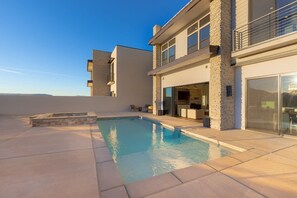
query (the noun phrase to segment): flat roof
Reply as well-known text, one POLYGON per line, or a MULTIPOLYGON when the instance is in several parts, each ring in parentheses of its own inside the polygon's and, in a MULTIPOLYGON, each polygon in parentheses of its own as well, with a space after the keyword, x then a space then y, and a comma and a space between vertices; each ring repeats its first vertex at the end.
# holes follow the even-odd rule
POLYGON ((177 32, 182 29, 191 22, 206 11, 209 10, 209 4, 210 4, 209 0, 192 0, 187 4, 161 28, 161 30, 154 35, 149 41, 149 44, 152 45, 163 42, 164 41, 177 32))
POLYGON ((152 52, 152 50, 141 49, 139 48, 127 46, 121 45, 117 45, 115 46, 126 48, 138 50, 143 51, 152 52))

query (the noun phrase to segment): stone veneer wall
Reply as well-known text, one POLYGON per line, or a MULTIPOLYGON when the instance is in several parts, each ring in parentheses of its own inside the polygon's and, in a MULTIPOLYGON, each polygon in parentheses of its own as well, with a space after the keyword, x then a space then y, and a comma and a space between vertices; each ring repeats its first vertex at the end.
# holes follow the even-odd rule
MULTIPOLYGON (((160 109, 160 104, 162 100, 161 97, 161 76, 159 75, 155 75, 157 76, 153 76, 153 114, 155 115, 157 114, 159 109, 160 109)), ((161 55, 161 46, 159 45, 154 45, 153 48, 153 69, 154 69, 161 66, 161 59, 160 61, 161 55)), ((162 28, 158 25, 155 25, 153 29, 153 35, 154 35, 162 28)))
POLYGON ((42 119, 38 119, 31 121, 32 128, 33 127, 40 127, 59 126, 66 126, 83 125, 96 124, 97 117, 78 117, 74 118, 68 117, 70 118, 57 118, 45 119, 47 118, 42 119))
POLYGON ((211 126, 212 128, 221 130, 230 129, 234 128, 235 121, 234 112, 235 105, 234 86, 235 76, 233 67, 231 67, 231 0, 212 0, 210 4, 210 44, 220 46, 220 51, 218 55, 210 58, 211 67, 210 68, 210 108, 211 126), (227 98, 226 93, 226 86, 231 84, 232 88, 232 96, 227 98))

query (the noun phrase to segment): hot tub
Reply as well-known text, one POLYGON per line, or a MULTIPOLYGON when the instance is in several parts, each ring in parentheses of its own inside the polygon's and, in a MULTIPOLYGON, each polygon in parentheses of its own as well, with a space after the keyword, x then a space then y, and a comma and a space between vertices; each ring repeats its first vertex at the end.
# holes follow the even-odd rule
POLYGON ((94 124, 96 123, 97 117, 96 113, 92 112, 64 112, 62 113, 50 113, 35 115, 30 117, 30 124, 34 127, 38 127, 57 126, 64 126, 81 125, 94 124))

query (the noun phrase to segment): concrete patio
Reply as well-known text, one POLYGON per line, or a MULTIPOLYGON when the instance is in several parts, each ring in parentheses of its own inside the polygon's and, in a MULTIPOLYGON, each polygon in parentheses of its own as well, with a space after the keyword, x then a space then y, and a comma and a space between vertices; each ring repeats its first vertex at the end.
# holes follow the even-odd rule
MULTIPOLYGON (((192 134, 208 138, 222 144, 226 143, 246 150, 232 155, 203 163, 130 184, 125 185, 115 167, 112 159, 100 132, 97 126, 45 127, 32 128, 27 124, 28 120, 21 117, 0 116, 0 197, 10 198, 19 197, 89 197, 204 197, 297 197, 297 140, 274 135, 250 131, 234 130, 220 132, 212 129, 203 128, 200 122, 164 116, 158 117, 149 114, 143 114, 143 116, 159 120, 163 123, 180 128, 192 134)), ((101 117, 136 116, 140 113, 116 113, 112 114, 101 114, 97 116, 101 117)))

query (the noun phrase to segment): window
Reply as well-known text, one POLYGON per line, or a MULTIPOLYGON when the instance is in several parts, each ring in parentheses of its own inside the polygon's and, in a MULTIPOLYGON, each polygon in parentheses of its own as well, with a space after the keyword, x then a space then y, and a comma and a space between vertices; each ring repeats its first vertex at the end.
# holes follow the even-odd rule
POLYGON ((188 54, 190 54, 198 50, 198 23, 195 23, 195 24, 191 26, 188 30, 188 54))
POLYGON ((210 18, 209 14, 194 24, 189 28, 188 29, 188 42, 187 40, 188 48, 188 54, 190 54, 200 49, 207 47, 209 44, 210 25, 209 24, 210 18))
POLYGON ((206 47, 209 46, 209 39, 210 25, 208 25, 206 26, 201 29, 200 28, 199 36, 200 34, 199 41, 199 48, 201 49, 206 47))
POLYGON ((268 78, 252 79, 248 80, 247 83, 247 128, 250 128, 277 132, 278 128, 278 117, 277 119, 278 111, 278 77, 266 77, 268 78))
POLYGON ((263 130, 272 133, 295 135, 297 135, 297 74, 286 74, 269 77, 254 79, 247 79, 247 103, 246 107, 247 111, 246 124, 247 122, 247 128, 251 128, 263 130))
POLYGON ((248 34, 249 38, 248 39, 250 45, 258 43, 279 36, 293 32, 297 30, 296 14, 296 5, 295 3, 289 6, 288 4, 295 2, 295 0, 249 0, 250 14, 249 21, 248 34), (287 5, 288 7, 282 8, 287 5), (283 8, 280 10, 278 9, 283 8))
POLYGON ((113 82, 114 82, 114 64, 112 61, 110 68, 110 81, 113 82))
POLYGON ((175 45, 175 38, 171 40, 163 45, 162 46, 161 48, 162 52, 162 66, 175 60, 175 48, 176 50, 175 45))

